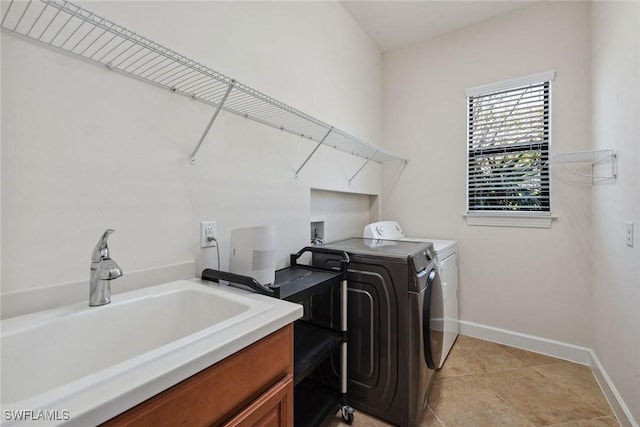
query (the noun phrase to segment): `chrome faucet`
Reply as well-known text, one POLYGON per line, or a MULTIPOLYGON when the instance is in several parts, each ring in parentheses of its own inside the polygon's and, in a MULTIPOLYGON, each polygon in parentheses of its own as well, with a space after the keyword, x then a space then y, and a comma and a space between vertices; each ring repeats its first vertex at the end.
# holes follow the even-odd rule
POLYGON ((109 235, 115 231, 114 229, 107 229, 98 242, 93 251, 90 269, 90 293, 89 306, 98 306, 110 303, 111 299, 111 280, 121 277, 124 274, 119 266, 110 256, 107 242, 109 235))

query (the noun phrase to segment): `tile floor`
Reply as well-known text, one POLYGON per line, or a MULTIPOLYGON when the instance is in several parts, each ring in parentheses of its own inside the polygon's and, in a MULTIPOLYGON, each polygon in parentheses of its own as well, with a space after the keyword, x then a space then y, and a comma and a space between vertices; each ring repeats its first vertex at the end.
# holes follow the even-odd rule
MULTIPOLYGON (((460 335, 456 341, 443 367, 436 374, 421 426, 446 427, 467 426, 471 427, 518 426, 593 427, 619 427, 618 423, 608 403, 596 382, 589 367, 538 354, 494 343, 460 335)), ((353 427, 385 427, 390 425, 357 410, 353 427)), ((344 427, 340 417, 336 417, 329 425, 333 427, 344 427)))

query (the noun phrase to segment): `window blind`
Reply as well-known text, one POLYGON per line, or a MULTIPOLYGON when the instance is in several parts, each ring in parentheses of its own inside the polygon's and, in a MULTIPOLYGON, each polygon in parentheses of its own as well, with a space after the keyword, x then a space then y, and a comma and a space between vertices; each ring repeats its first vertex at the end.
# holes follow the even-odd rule
POLYGON ((550 212, 549 177, 548 163, 549 155, 550 111, 550 81, 544 81, 508 89, 502 89, 489 93, 468 96, 468 212, 550 212))

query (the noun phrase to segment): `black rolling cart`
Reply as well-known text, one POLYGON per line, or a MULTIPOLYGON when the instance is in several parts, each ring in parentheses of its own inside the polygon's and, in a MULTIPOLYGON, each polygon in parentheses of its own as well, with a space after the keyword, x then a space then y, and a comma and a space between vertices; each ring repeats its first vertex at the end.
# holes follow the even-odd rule
POLYGON ((202 273, 202 279, 217 282, 221 280, 276 298, 298 303, 303 303, 311 297, 335 287, 340 287, 340 329, 333 329, 300 319, 294 323, 294 427, 308 427, 324 425, 340 409, 343 420, 350 425, 354 420, 354 411, 347 401, 347 273, 350 257, 344 252, 318 247, 305 247, 298 252, 290 255, 290 267, 276 271, 274 284, 264 286, 251 277, 206 268, 202 273), (340 390, 336 390, 312 379, 312 375, 316 368, 331 357, 335 352, 339 352, 340 362, 340 390), (314 254, 324 254, 338 256, 340 260, 340 269, 328 269, 299 264, 300 257, 307 252, 314 254))

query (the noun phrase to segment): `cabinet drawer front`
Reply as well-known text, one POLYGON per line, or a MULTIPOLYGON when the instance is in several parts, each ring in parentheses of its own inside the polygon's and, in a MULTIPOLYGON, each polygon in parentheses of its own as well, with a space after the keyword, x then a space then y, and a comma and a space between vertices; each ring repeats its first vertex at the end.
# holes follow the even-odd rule
POLYGON ((292 374, 293 358, 292 344, 293 340, 292 324, 278 331, 155 396, 122 414, 106 422, 104 426, 148 426, 152 427, 181 425, 198 426, 220 425, 288 375, 292 374))
POLYGON ((226 427, 293 427, 293 376, 289 375, 270 389, 244 410, 223 426, 226 427))

